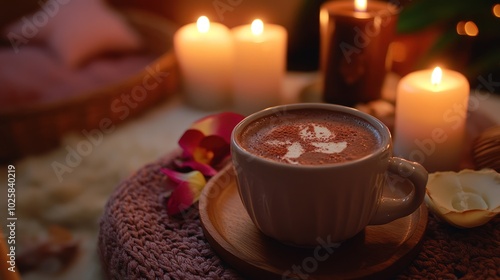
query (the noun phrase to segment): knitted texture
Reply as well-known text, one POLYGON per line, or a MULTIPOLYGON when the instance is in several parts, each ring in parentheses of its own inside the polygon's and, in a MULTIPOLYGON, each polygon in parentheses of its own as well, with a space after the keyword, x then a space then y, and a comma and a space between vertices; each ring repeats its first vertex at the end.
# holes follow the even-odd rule
POLYGON ((225 266, 215 254, 205 239, 201 228, 197 203, 180 216, 169 216, 166 211, 166 176, 160 172, 160 168, 169 166, 169 157, 144 167, 120 184, 115 190, 107 203, 100 223, 99 240, 99 251, 104 269, 109 279, 233 279, 238 278, 237 274, 231 269, 225 266))
POLYGON ((428 227, 423 242, 423 246, 420 252, 409 267, 404 270, 397 278, 400 279, 500 279, 500 217, 498 216, 484 226, 470 229, 459 229, 451 226, 444 222, 439 220, 432 212, 429 215, 428 227))
MULTIPOLYGON (((211 248, 204 237, 199 218, 198 204, 194 205, 182 215, 171 217, 166 212, 166 203, 168 199, 165 192, 166 176, 159 171, 161 167, 169 166, 170 156, 144 167, 117 186, 106 205, 100 224, 99 247, 102 264, 109 279, 241 279, 238 273, 223 263, 211 248)), ((456 229, 438 220, 434 215, 430 214, 428 228, 423 241, 422 249, 413 262, 398 275, 395 279, 498 279, 500 275, 500 218, 498 217, 486 225, 475 229, 456 229)))

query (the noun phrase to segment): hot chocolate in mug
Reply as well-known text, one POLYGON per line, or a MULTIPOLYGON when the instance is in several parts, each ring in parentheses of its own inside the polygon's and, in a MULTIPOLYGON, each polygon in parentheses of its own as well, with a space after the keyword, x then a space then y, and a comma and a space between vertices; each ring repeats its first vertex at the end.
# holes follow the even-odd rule
POLYGON ((413 213, 423 203, 428 173, 420 164, 392 156, 392 144, 390 131, 382 122, 374 117, 352 108, 332 104, 314 103, 305 103, 278 106, 262 110, 247 117, 236 126, 231 135, 231 153, 237 179, 238 191, 244 206, 253 222, 264 234, 284 243, 299 246, 316 246, 319 239, 339 242, 351 238, 360 232, 368 225, 384 224, 413 213), (384 197, 384 188, 407 188, 408 184, 400 183, 410 181, 413 189, 399 197, 384 197), (389 180, 389 176, 397 178, 402 180, 389 180))

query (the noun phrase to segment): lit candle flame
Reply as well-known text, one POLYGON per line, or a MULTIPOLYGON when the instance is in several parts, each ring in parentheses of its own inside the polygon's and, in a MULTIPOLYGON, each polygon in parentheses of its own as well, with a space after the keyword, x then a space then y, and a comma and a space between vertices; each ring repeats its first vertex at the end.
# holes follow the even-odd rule
POLYGON ((434 85, 439 85, 441 81, 442 77, 442 69, 439 67, 435 67, 435 68, 432 73, 431 78, 431 83, 434 85))
POLYGON ((263 33, 264 26, 263 21, 259 19, 256 19, 252 22, 251 27, 252 33, 255 35, 259 35, 263 33))
POLYGON ((197 27, 199 32, 202 33, 206 33, 209 31, 210 27, 210 23, 209 19, 206 16, 202 16, 198 18, 197 23, 197 27))
POLYGON ((355 0, 355 7, 356 11, 361 12, 365 12, 367 8, 367 0, 355 0))

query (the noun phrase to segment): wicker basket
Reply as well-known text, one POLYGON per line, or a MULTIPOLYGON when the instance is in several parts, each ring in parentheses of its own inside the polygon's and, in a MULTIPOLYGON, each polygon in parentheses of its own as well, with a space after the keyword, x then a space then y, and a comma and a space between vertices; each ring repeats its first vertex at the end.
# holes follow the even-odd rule
POLYGON ((173 50, 173 34, 176 29, 175 25, 165 19, 143 11, 127 9, 128 10, 120 10, 133 27, 141 34, 147 52, 158 57, 150 65, 153 70, 159 67, 161 72, 168 72, 168 76, 153 89, 147 91, 145 99, 137 103, 137 107, 131 108, 126 116, 121 111, 113 110, 112 103, 126 93, 130 93, 134 87, 143 83, 143 78, 151 74, 146 70, 120 83, 86 93, 57 102, 8 111, 0 112, 0 163, 5 163, 27 155, 40 153, 58 146, 63 135, 70 131, 77 131, 99 129, 102 121, 110 122, 115 125, 132 118, 152 107, 176 91, 179 79, 179 72, 177 67, 173 50))

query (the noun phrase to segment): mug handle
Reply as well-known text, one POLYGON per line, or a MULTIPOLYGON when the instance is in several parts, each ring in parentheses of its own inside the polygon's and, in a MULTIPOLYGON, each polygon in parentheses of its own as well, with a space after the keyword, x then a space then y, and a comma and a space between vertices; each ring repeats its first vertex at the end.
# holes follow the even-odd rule
MULTIPOLYGON (((418 163, 395 157, 391 157, 389 160, 388 171, 404 179, 408 179, 413 185, 413 190, 407 196, 399 198, 388 197, 382 196, 379 203, 379 206, 375 214, 371 219, 369 225, 376 225, 385 224, 402 217, 408 216, 420 207, 424 199, 426 190, 426 186, 428 178, 428 173, 424 167, 418 163)), ((399 186, 393 186, 396 187, 402 187, 401 183, 399 186)))

